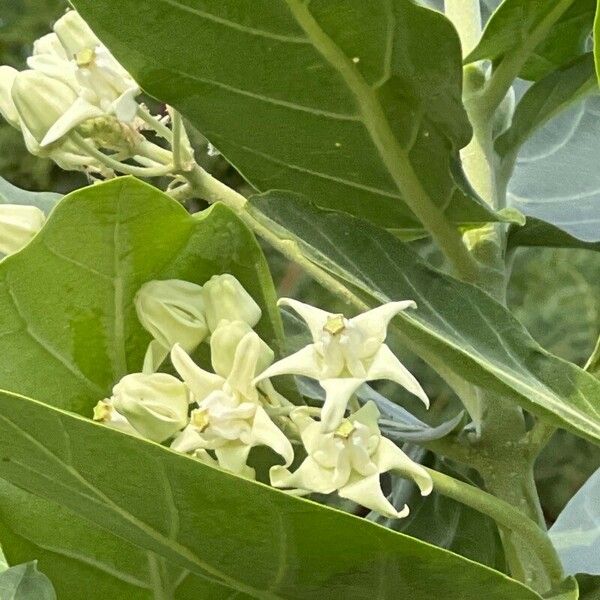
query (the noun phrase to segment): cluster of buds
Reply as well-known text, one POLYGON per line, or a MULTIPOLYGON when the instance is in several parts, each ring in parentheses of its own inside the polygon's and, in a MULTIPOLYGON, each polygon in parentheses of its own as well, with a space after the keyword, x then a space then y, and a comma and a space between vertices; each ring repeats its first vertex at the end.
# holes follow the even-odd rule
POLYGON ((432 491, 430 475, 381 434, 378 423, 379 413, 372 401, 361 407, 351 402, 354 393, 366 380, 387 379, 397 382, 427 403, 427 397, 418 383, 384 343, 388 322, 400 311, 415 305, 411 302, 392 302, 350 320, 293 300, 281 300, 293 308, 307 321, 314 342, 295 354, 274 363, 274 352, 254 330, 261 317, 261 309, 236 278, 228 274, 213 277, 202 286, 179 280, 151 281, 140 288, 135 300, 139 320, 153 338, 148 347, 142 372, 127 375, 114 387, 112 396, 99 402, 94 411, 94 419, 131 434, 169 445, 172 449, 243 477, 254 478, 256 473, 249 463, 253 447, 268 446, 281 460, 269 469, 271 485, 297 494, 334 493, 392 518, 408 514, 408 506, 397 510, 387 499, 380 488, 380 475, 391 471, 415 481, 424 496, 432 491), (296 406, 276 391, 269 378, 283 374, 305 375, 319 380, 327 395, 323 407, 296 406), (191 357, 202 342, 209 345, 212 371, 202 368, 191 357), (178 377, 156 371, 168 355, 178 377), (302 448, 303 462, 293 471, 294 444, 302 448))
MULTIPOLYGON (((100 41, 76 11, 70 10, 54 24, 53 32, 35 41, 32 55, 27 59, 28 69, 20 72, 9 66, 0 66, 0 112, 11 125, 21 131, 27 148, 32 154, 50 158, 65 170, 81 170, 95 176, 112 177, 116 171, 144 176, 167 174, 175 169, 172 163, 172 153, 148 141, 140 131, 151 128, 158 134, 172 141, 172 134, 162 121, 153 116, 137 101, 141 91, 137 83, 100 41), (131 158, 140 165, 135 167, 123 162, 131 158)), ((191 149, 184 133, 177 142, 184 148, 187 159, 191 156, 191 149)))

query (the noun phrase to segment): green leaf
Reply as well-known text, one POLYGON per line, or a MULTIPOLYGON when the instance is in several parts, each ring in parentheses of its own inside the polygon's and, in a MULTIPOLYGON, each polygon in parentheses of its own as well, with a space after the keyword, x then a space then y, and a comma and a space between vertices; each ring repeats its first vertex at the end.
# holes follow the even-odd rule
POLYGON ((497 572, 420 541, 374 525, 367 521, 229 474, 152 443, 119 432, 24 397, 0 393, 0 477, 29 492, 56 503, 137 546, 153 552, 202 578, 215 579, 231 589, 263 600, 296 599, 358 600, 370 596, 383 598, 406 597, 415 600, 428 600, 441 594, 450 600, 480 600, 483 595, 490 600, 539 600, 538 594, 497 572))
MULTIPOLYGON (((70 600, 105 600, 109 599, 150 600, 169 598, 176 600, 225 600, 230 598, 232 590, 190 574, 187 570, 168 563, 158 555, 138 547, 55 503, 34 496, 15 487, 4 480, 0 480, 0 534, 11 562, 29 561, 35 556, 42 571, 54 581, 58 597, 70 600)), ((240 594, 237 600, 248 598, 240 594)), ((37 600, 36 596, 22 600, 37 600)))
POLYGON ((468 143, 472 133, 461 99, 462 76, 459 38, 450 23, 439 13, 417 6, 409 0, 313 0, 310 4, 297 0, 213 0, 203 3, 148 0, 141 12, 137 0, 75 0, 74 5, 147 92, 179 109, 258 190, 285 189, 304 193, 324 207, 345 210, 408 236, 422 232, 421 224, 406 204, 436 206, 457 222, 468 224, 485 222, 499 218, 464 186, 457 151, 468 143))
POLYGON ((600 242, 600 229, 598 225, 600 218, 600 172, 597 168, 597 157, 600 152, 600 96, 596 95, 578 102, 549 121, 532 135, 520 150, 514 172, 509 183, 508 192, 508 203, 528 216, 543 220, 556 226, 578 239, 588 242, 600 242))
POLYGON ((591 32, 597 0, 561 0, 550 2, 526 0, 504 0, 489 20, 479 43, 465 60, 466 63, 488 59, 497 64, 504 60, 518 60, 519 54, 528 58, 520 71, 520 76, 525 79, 537 80, 551 73, 584 52, 587 39, 591 32), (542 31, 544 33, 538 43, 538 37, 542 31))
POLYGON ((543 78, 528 89, 518 104, 512 119, 511 127, 497 139, 495 146, 498 153, 503 157, 516 153, 521 145, 541 126, 568 106, 598 87, 592 53, 587 53, 543 78))
POLYGON ((577 580, 579 584, 580 592, 580 600, 600 600, 600 577, 596 576, 578 575, 577 580))
POLYGON ((600 251, 600 242, 587 242, 571 235, 562 229, 542 220, 529 217, 523 227, 514 226, 510 228, 508 237, 507 246, 509 250, 519 247, 573 248, 600 251))
POLYGON ((51 192, 32 192, 20 189, 4 179, 0 176, 0 204, 10 204, 29 205, 38 207, 47 214, 48 214, 62 196, 59 194, 51 192))
POLYGON ((583 573, 600 576, 600 468, 589 479, 568 503, 550 530, 549 534, 563 564, 566 573, 572 575, 583 573))
POLYGON ((122 375, 141 370, 143 356, 150 337, 137 320, 132 297, 147 280, 178 278, 201 284, 214 274, 229 272, 238 278, 264 310, 258 331, 272 347, 277 348, 280 325, 271 278, 263 255, 253 235, 228 208, 218 205, 192 217, 176 202, 155 188, 131 178, 119 179, 82 189, 65 197, 54 210, 44 228, 25 249, 0 262, 0 386, 8 390, 36 396, 47 403, 87 414, 98 400, 106 396, 122 375))
POLYGON ((4 600, 56 600, 56 595, 49 579, 37 570, 36 562, 30 562, 12 567, 0 573, 0 597, 4 600))
POLYGON ((478 288, 456 280, 430 267, 404 244, 383 230, 347 215, 321 211, 297 196, 272 193, 253 198, 252 202, 272 220, 272 226, 280 229, 279 235, 293 239, 307 257, 365 295, 368 302, 374 305, 391 300, 414 299, 419 310, 404 313, 395 322, 405 344, 441 374, 449 370, 477 386, 489 389, 554 423, 596 443, 600 443, 600 381, 573 364, 555 357, 543 350, 507 310, 478 288))

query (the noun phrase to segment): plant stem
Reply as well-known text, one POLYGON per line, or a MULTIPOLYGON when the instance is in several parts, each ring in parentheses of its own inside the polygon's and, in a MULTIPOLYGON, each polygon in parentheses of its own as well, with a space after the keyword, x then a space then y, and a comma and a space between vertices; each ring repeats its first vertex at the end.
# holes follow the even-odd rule
POLYGON ((516 536, 526 544, 529 550, 543 567, 546 583, 536 587, 542 587, 546 591, 561 581, 564 575, 561 563, 551 542, 547 535, 535 522, 525 515, 511 504, 473 486, 431 469, 426 468, 433 480, 434 490, 441 494, 464 504, 494 519, 512 537, 516 536))
POLYGON ((157 118, 151 115, 149 111, 145 107, 139 106, 137 110, 137 115, 152 129, 161 137, 162 137, 170 143, 172 143, 173 139, 173 132, 157 118))

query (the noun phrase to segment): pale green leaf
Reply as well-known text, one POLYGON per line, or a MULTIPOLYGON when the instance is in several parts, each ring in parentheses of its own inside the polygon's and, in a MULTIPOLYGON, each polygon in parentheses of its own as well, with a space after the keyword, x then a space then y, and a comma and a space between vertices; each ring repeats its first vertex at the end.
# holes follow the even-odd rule
POLYGON ((10 204, 29 205, 38 207, 47 214, 48 214, 62 196, 59 194, 51 192, 32 192, 20 189, 4 179, 0 176, 0 204, 10 204))
POLYGON ((14 566, 0 573, 0 599, 5 600, 56 600, 56 594, 49 579, 43 574, 38 571, 36 561, 14 566))

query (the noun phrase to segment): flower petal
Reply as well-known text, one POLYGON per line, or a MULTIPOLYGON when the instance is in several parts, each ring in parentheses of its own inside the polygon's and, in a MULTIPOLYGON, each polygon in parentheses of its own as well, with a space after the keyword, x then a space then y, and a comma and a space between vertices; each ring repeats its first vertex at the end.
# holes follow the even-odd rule
POLYGON ((68 133, 73 129, 88 119, 104 116, 104 112, 79 96, 74 102, 54 123, 49 129, 41 141, 41 147, 45 147, 55 142, 68 133))
POLYGON ((325 389, 326 395, 325 401, 321 413, 321 432, 327 432, 334 431, 340 424, 343 418, 349 401, 354 392, 364 383, 365 379, 353 378, 334 378, 321 380, 320 385, 325 389))
POLYGON ((314 342, 318 342, 322 336, 323 329, 327 322, 328 318, 334 316, 333 314, 318 308, 290 298, 281 298, 278 302, 278 306, 287 306, 291 308, 300 315, 300 316, 307 324, 311 333, 314 342))
POLYGON ((255 384, 261 380, 284 374, 297 375, 302 375, 316 379, 318 379, 321 373, 319 364, 317 358, 318 356, 314 345, 310 344, 297 352, 274 363, 253 380, 255 384))
POLYGON ((382 379, 393 381, 397 383, 416 396, 424 403, 426 407, 429 407, 429 400, 424 390, 416 379, 392 352, 386 344, 382 344, 374 357, 372 362, 367 371, 367 381, 382 379))
POLYGON ((297 488, 325 494, 332 493, 336 489, 332 482, 332 471, 321 467, 316 461, 309 456, 303 462, 295 472, 291 472, 283 466, 277 465, 270 469, 270 475, 271 485, 280 488, 297 488))
POLYGON ((175 344, 171 352, 171 360, 173 365, 183 380, 189 388, 197 402, 204 400, 211 392, 222 389, 225 383, 224 379, 218 375, 208 372, 197 366, 179 344, 175 344))
POLYGON ((257 395, 255 380, 257 373, 257 369, 267 363, 271 360, 272 353, 270 349, 266 344, 254 331, 250 331, 241 340, 237 346, 235 353, 231 370, 227 378, 227 382, 233 390, 238 392, 247 398, 254 399, 257 395))
POLYGON ((13 83, 17 76, 18 71, 12 67, 4 65, 0 66, 0 114, 7 120, 9 124, 18 129, 20 128, 20 120, 19 115, 12 98, 11 92, 13 83))
POLYGON ((416 303, 410 299, 406 301, 389 302, 350 319, 350 323, 358 329, 365 338, 378 345, 384 343, 387 333, 387 328, 391 319, 399 313, 409 308, 416 308, 416 303))
POLYGON ((390 471, 395 471, 407 478, 414 480, 421 492, 422 497, 430 494, 433 488, 433 483, 431 477, 425 468, 411 460, 401 449, 388 439, 382 437, 373 458, 379 469, 380 473, 384 473, 390 471))
POLYGON ((138 107, 139 106, 136 100, 136 96, 140 94, 140 89, 136 86, 126 90, 113 104, 113 111, 118 120, 127 123, 131 123, 134 119, 136 115, 138 107))
POLYGON ((242 443, 232 442, 215 449, 215 453, 220 467, 237 475, 253 479, 255 475, 254 469, 247 466, 247 460, 251 447, 242 443))
POLYGON ((149 344, 144 359, 142 372, 148 374, 157 372, 161 364, 162 364, 169 353, 169 349, 157 340, 152 340, 149 344))
POLYGON ((170 448, 173 450, 184 453, 190 453, 196 450, 203 448, 205 444, 203 439, 197 429, 193 425, 189 425, 170 443, 170 448))
POLYGON ((263 408, 259 407, 256 411, 252 425, 252 429, 253 445, 264 445, 269 447, 278 454, 285 460, 285 466, 289 466, 292 463, 294 456, 293 448, 289 440, 271 419, 263 408))
POLYGON ((401 518, 406 517, 409 513, 409 509, 406 504, 401 511, 397 511, 384 495, 380 486, 379 474, 374 474, 364 478, 358 476, 354 477, 351 482, 339 489, 338 493, 340 497, 348 499, 390 518, 401 518))

